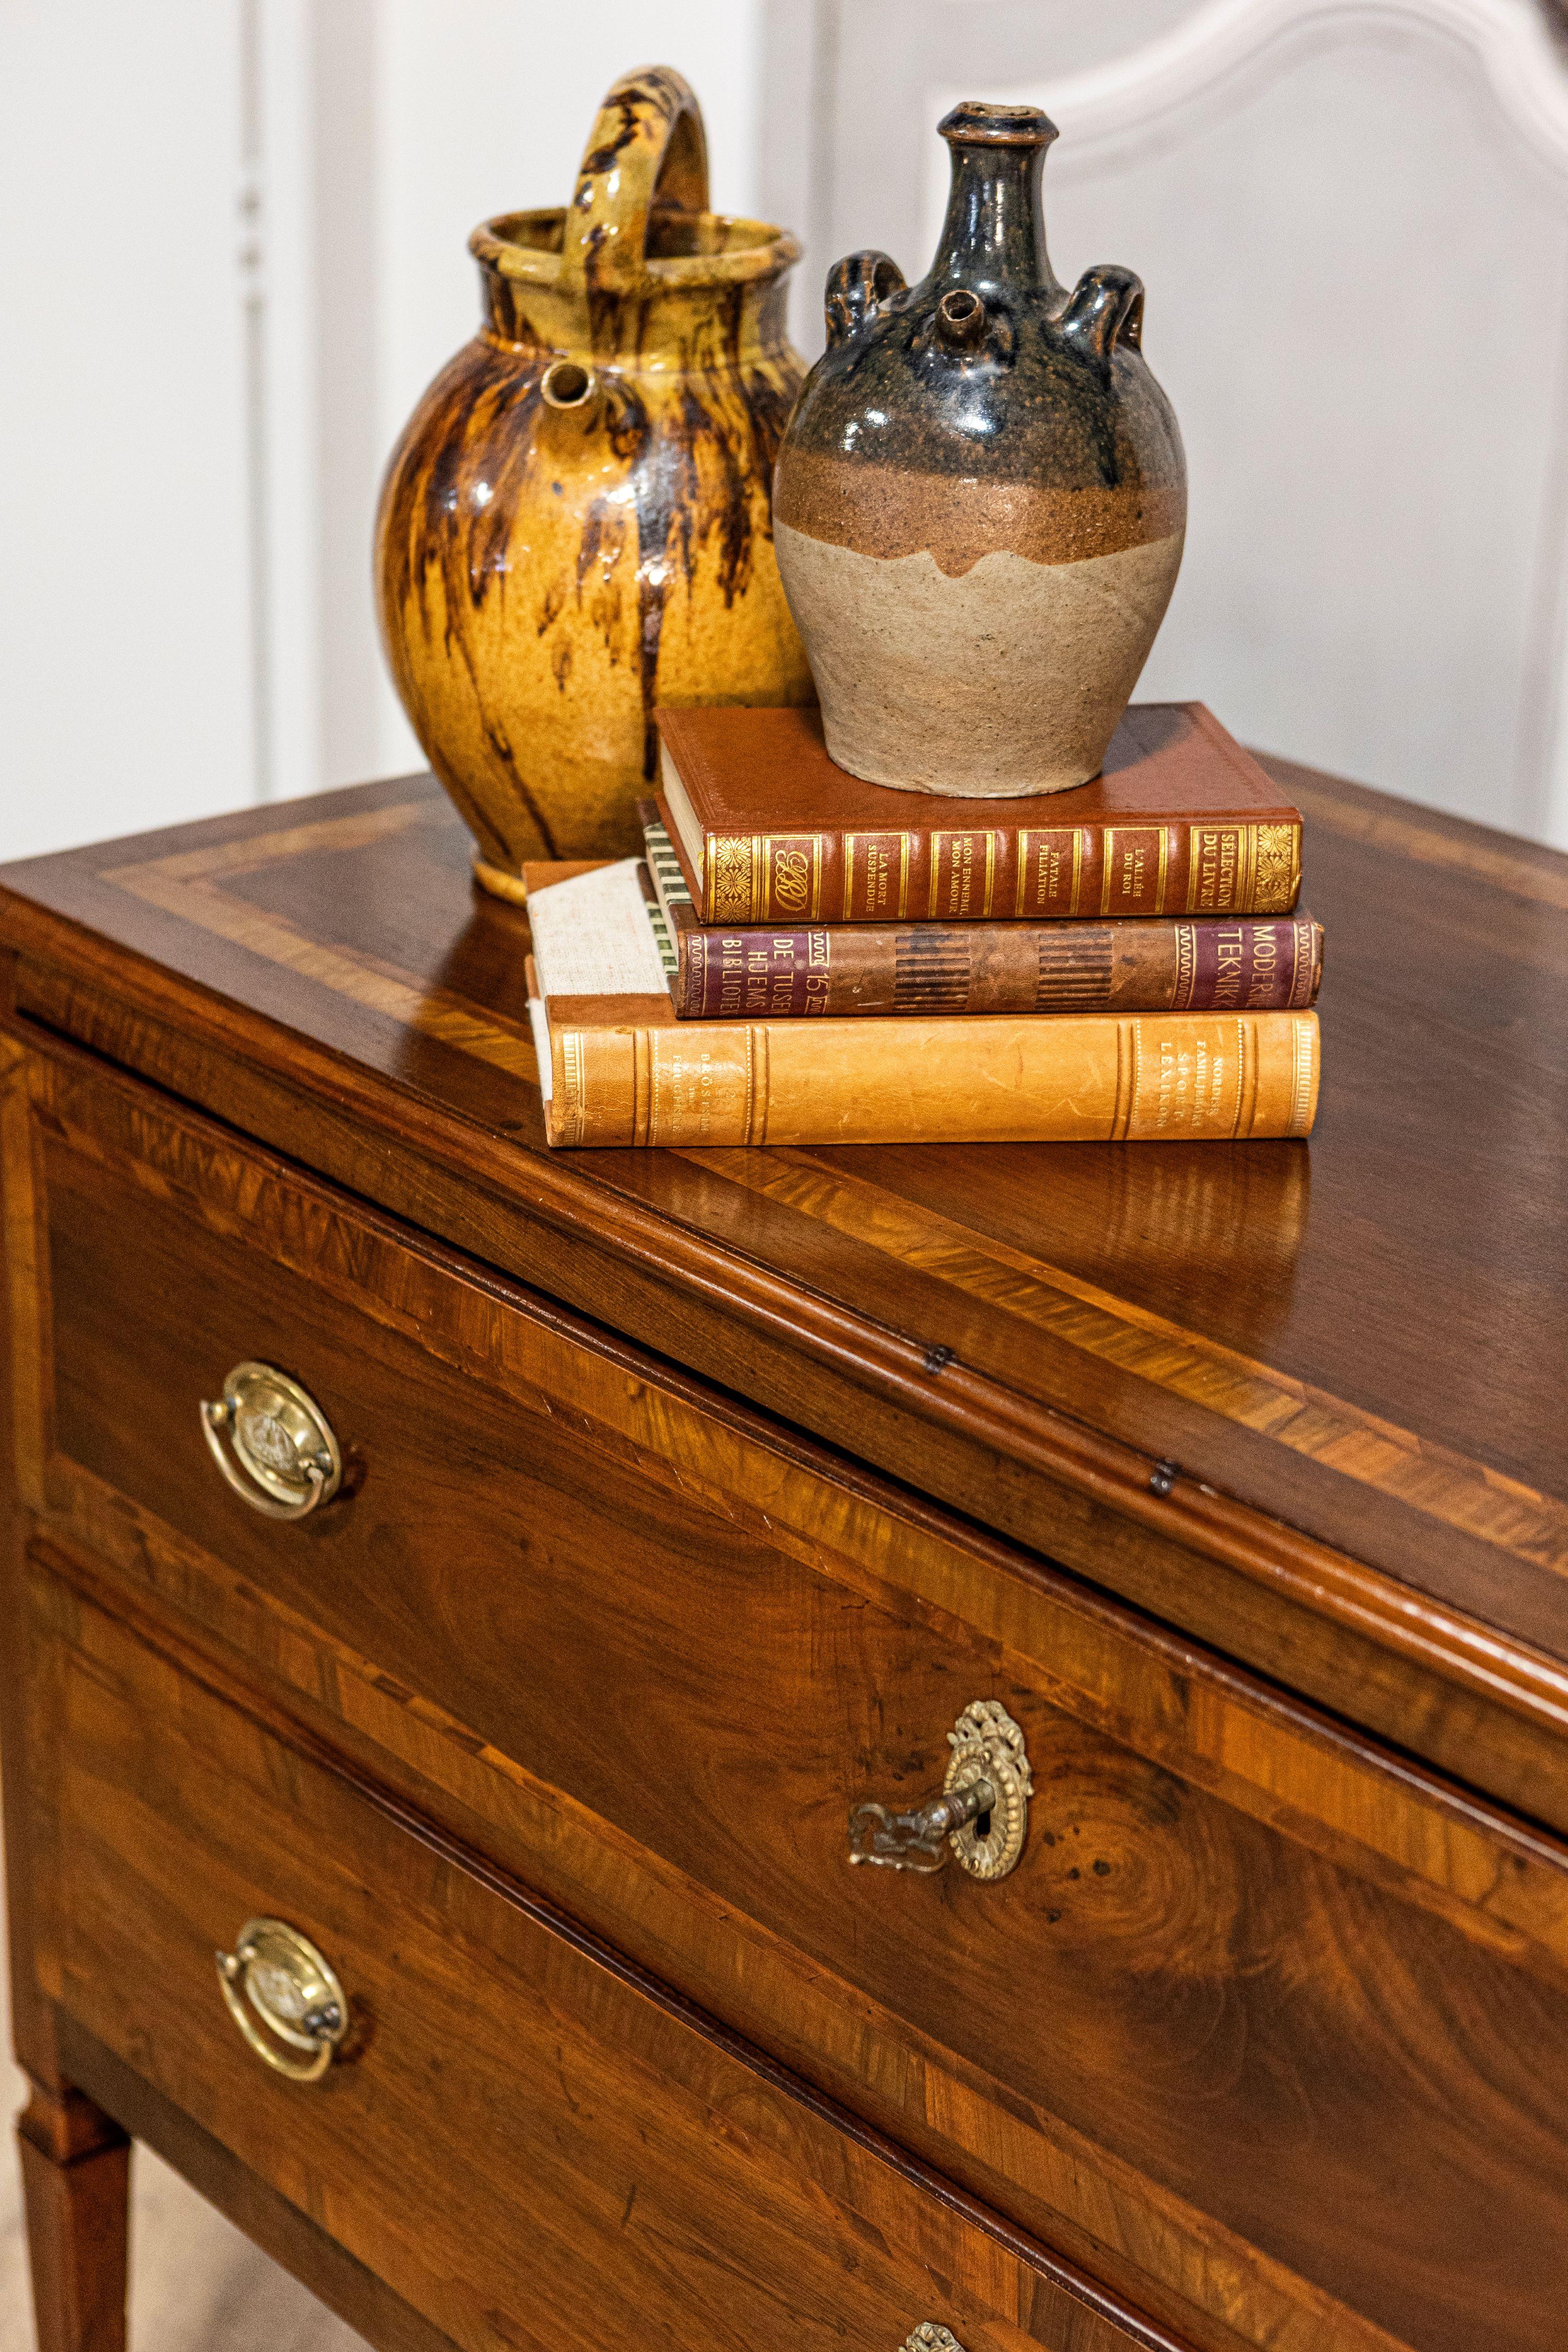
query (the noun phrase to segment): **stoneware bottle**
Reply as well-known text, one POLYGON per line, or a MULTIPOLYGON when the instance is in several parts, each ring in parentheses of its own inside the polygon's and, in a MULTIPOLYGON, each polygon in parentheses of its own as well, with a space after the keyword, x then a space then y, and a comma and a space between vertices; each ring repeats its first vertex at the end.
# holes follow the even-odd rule
POLYGON ((1139 350, 1144 290, 1132 272, 1110 266, 1087 270, 1070 296, 1053 275, 1045 243, 1039 181, 1054 127, 1039 110, 963 103, 939 125, 952 150, 952 194, 931 272, 911 289, 886 254, 860 252, 836 265, 826 283, 828 348, 807 379, 780 453, 773 507, 780 568, 811 658, 831 758, 858 776, 896 786, 977 796, 1013 796, 1069 788, 1094 777, 1164 614, 1180 562, 1185 511, 1185 464, 1173 413, 1139 350))
POLYGON ((784 422, 805 371, 784 334, 784 280, 800 247, 780 228, 709 212, 705 135, 697 100, 679 74, 660 67, 627 74, 611 89, 594 127, 570 205, 492 219, 469 239, 483 281, 484 323, 424 395, 389 464, 377 520, 376 568, 383 640, 403 703, 428 759, 478 838, 478 877, 503 895, 519 896, 524 858, 617 855, 641 846, 634 802, 656 782, 655 704, 807 701, 810 674, 776 572, 770 510, 772 474, 784 422))

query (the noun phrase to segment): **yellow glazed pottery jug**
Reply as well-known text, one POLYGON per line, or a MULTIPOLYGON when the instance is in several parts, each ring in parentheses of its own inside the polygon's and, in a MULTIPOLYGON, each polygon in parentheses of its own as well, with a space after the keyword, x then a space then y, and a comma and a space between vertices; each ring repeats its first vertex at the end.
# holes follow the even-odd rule
POLYGON ((810 675, 775 570, 770 482, 782 432, 805 371, 784 337, 784 281, 801 248, 780 228, 709 212, 705 133, 695 96, 679 73, 658 67, 625 75, 609 92, 595 124, 570 207, 508 215, 481 226, 469 241, 483 278, 484 324, 426 393, 390 461, 376 525, 376 567, 382 636, 403 703, 426 756, 477 836, 476 874, 490 889, 518 897, 524 858, 620 855, 641 847, 635 800, 657 787, 656 705, 809 701, 810 675))

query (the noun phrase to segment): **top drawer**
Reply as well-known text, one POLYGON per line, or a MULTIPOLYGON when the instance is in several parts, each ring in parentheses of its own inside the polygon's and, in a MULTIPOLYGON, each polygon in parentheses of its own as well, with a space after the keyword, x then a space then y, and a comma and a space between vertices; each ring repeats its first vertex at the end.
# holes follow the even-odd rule
POLYGON ((48 1056, 34 1064, 31 1143, 10 1153, 23 1481, 35 1505, 246 1647, 351 1741, 375 1742, 504 1860, 650 1966, 1205 2347, 1557 2352, 1568 2251, 1568 1877, 1560 1851, 1078 1587, 536 1300, 464 1265, 126 1082, 48 1056), (861 1800, 913 1807, 941 1790, 950 1728, 974 1700, 1000 1701, 1023 1731, 1035 1787, 1018 1867, 996 1881, 847 1868, 847 1811, 861 1800), (343 1495, 294 1526, 261 1517, 216 1475, 197 1410, 243 1359, 279 1364, 320 1401, 347 1454, 343 1495))

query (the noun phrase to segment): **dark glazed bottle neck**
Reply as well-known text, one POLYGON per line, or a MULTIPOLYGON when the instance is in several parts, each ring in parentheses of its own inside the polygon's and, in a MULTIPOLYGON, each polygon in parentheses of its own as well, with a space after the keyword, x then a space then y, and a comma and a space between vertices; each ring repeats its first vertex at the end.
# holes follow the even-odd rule
POLYGON ((952 150, 952 176, 949 202, 930 280, 936 291, 959 284, 982 291, 1062 290, 1053 273, 1047 250, 1040 188, 1046 150, 1058 134, 1055 127, 1040 110, 966 102, 953 109, 938 127, 952 150))

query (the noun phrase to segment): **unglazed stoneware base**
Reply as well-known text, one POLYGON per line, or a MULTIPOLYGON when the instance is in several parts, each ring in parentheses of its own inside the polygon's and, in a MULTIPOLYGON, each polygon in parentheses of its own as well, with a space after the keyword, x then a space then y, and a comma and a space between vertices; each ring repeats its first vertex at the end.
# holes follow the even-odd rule
POLYGON ((978 797, 1012 797, 1071 789, 1096 775, 1167 607, 1181 561, 1183 532, 1073 562, 1037 563, 1006 550, 991 551, 957 577, 943 573, 928 550, 889 561, 794 530, 774 517, 775 545, 786 593, 811 651, 828 751, 836 763, 868 781, 906 789, 978 797))

